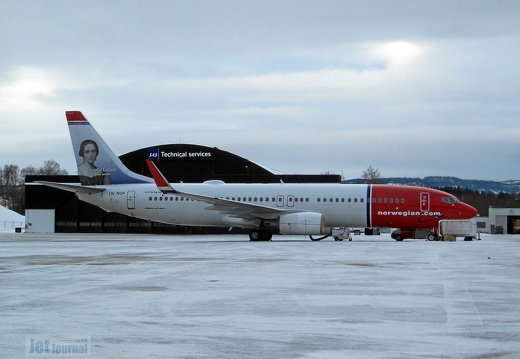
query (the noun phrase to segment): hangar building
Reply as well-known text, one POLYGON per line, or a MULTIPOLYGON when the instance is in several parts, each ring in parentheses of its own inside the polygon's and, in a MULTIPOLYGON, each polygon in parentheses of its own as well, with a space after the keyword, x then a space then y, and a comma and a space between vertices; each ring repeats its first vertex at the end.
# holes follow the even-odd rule
POLYGON ((476 217, 477 225, 477 229, 485 233, 498 234, 520 234, 520 208, 495 208, 489 207, 489 217, 476 217))
MULTIPOLYGON (((102 233, 230 233, 227 228, 200 228, 169 225, 142 220, 115 213, 106 212, 95 206, 79 201, 73 193, 60 190, 34 183, 39 180, 68 183, 79 183, 79 178, 76 174, 68 176, 26 176, 26 232, 102 233)), ((210 180, 221 180, 228 183, 291 183, 337 183, 341 181, 341 175, 287 175, 275 174, 259 165, 239 156, 217 148, 190 144, 170 144, 143 148, 120 156, 121 161, 134 172, 151 177, 145 159, 154 159, 156 164, 169 182, 201 183, 210 180)), ((247 233, 237 229, 233 229, 237 233, 247 233)))

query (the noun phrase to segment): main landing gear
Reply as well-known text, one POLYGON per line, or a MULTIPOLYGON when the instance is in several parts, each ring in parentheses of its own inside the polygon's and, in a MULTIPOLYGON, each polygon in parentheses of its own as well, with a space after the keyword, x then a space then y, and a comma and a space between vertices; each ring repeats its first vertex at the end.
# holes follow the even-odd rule
POLYGON ((272 233, 270 230, 263 228, 259 228, 251 231, 249 235, 250 241, 271 241, 272 239, 272 233))

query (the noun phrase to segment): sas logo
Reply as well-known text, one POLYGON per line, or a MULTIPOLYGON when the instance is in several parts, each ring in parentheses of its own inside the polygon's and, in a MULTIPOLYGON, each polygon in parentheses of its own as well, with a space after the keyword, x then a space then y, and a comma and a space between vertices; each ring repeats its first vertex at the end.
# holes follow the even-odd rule
POLYGON ((150 159, 155 160, 159 159, 159 148, 148 148, 148 157, 146 158, 150 159))

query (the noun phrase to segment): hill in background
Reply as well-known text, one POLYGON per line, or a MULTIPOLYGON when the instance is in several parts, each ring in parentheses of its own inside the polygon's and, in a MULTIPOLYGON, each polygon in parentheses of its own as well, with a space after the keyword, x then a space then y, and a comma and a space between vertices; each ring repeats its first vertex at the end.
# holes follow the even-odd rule
MULTIPOLYGON (((480 192, 489 192, 497 194, 501 192, 505 193, 514 194, 520 192, 520 180, 502 181, 471 180, 467 180, 454 177, 442 176, 431 176, 423 178, 410 178, 402 177, 380 178, 377 183, 384 184, 407 185, 428 187, 431 188, 437 188, 452 187, 480 192)), ((342 181, 342 183, 353 184, 361 184, 366 183, 366 180, 360 178, 358 179, 351 179, 342 181)))

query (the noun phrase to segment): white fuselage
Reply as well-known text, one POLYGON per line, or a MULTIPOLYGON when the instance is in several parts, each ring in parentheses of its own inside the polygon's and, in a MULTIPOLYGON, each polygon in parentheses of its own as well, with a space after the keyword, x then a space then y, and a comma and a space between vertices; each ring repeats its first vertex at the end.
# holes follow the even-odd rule
MULTIPOLYGON (((341 226, 360 227, 367 226, 367 185, 317 184, 175 184, 175 188, 183 192, 221 198, 233 201, 247 203, 289 211, 317 212, 323 214, 329 227, 341 226)), ((229 218, 227 214, 211 208, 213 205, 200 201, 187 199, 181 195, 165 194, 158 190, 156 184, 116 185, 107 186, 107 190, 99 194, 78 194, 79 198, 84 201, 108 210, 125 214, 134 217, 166 223, 199 226, 229 226, 229 218)))

